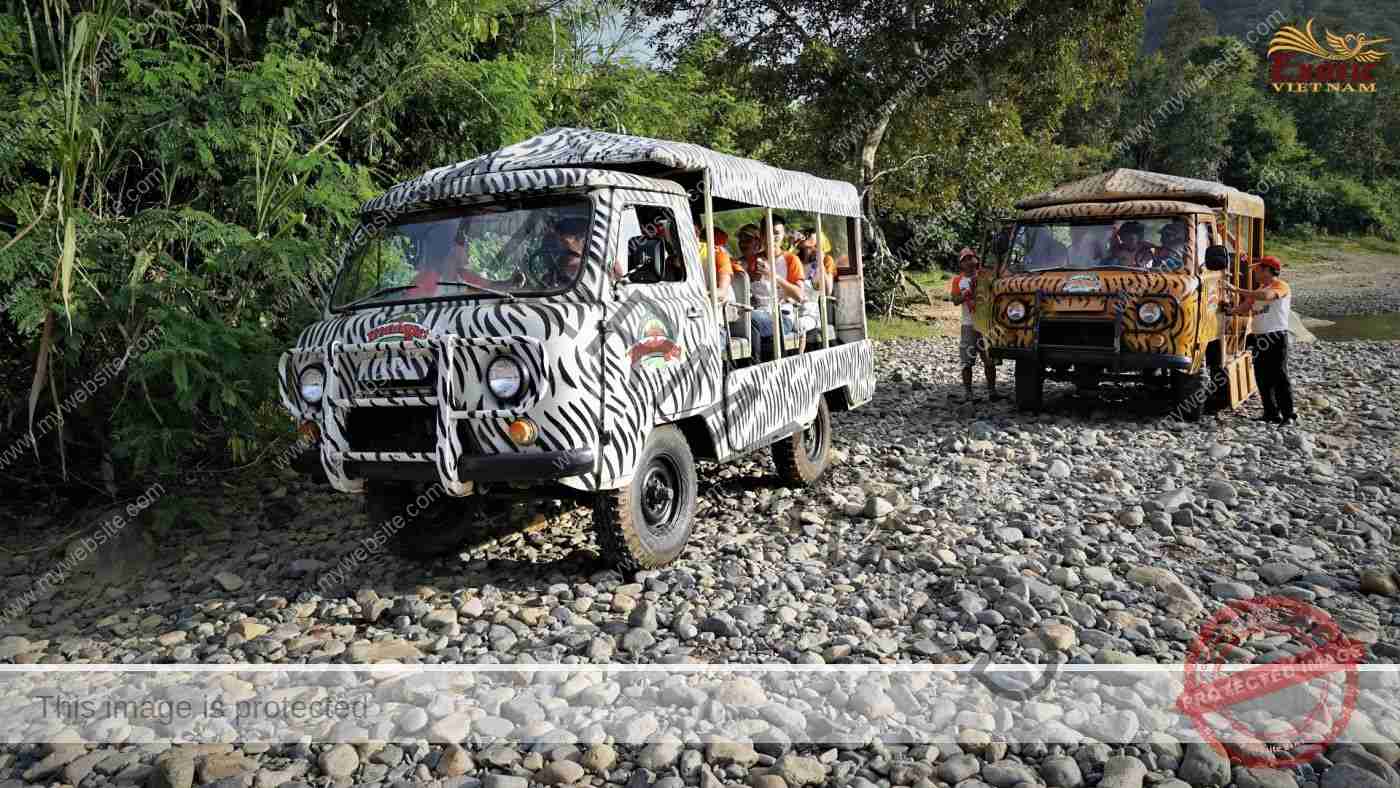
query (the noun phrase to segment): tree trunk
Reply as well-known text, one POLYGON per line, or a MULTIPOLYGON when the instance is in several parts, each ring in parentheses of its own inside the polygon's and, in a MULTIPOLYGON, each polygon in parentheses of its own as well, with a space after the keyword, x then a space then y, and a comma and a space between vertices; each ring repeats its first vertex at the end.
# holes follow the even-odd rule
POLYGON ((883 234, 874 219, 874 202, 875 192, 874 181, 878 172, 876 165, 877 153, 897 105, 894 101, 889 101, 878 109, 874 122, 865 133, 860 152, 860 165, 862 196, 862 210, 866 227, 866 237, 876 244, 878 254, 887 254, 888 250, 883 234))

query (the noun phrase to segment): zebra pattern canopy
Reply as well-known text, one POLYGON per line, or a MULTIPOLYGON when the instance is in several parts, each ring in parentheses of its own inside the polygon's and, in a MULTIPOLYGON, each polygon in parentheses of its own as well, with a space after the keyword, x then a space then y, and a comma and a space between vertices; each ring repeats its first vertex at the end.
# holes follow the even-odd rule
MULTIPOLYGON (((713 151, 699 145, 573 128, 555 128, 516 144, 464 162, 431 170, 416 178, 394 186, 389 193, 433 194, 439 199, 456 197, 452 184, 463 184, 468 177, 502 172, 583 167, 612 170, 674 180, 698 194, 700 173, 710 172, 712 196, 722 202, 858 218, 862 215, 859 194, 854 184, 772 167, 763 163, 713 151)), ((361 212, 383 209, 383 199, 367 202, 361 212)))

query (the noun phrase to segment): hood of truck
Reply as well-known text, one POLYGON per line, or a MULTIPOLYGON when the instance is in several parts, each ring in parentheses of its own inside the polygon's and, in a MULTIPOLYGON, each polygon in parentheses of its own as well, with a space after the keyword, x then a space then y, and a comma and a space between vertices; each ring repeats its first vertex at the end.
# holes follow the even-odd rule
POLYGON ((308 326, 300 335, 297 345, 303 348, 326 346, 336 341, 345 344, 386 343, 453 335, 468 338, 528 336, 544 341, 575 337, 586 324, 588 315, 600 311, 597 304, 573 303, 557 301, 520 300, 511 302, 497 300, 393 305, 338 314, 308 326))
POLYGON ((1009 275, 997 278, 993 290, 996 295, 1023 294, 1033 296, 1039 291, 1049 296, 1104 296, 1122 294, 1130 296, 1163 295, 1183 299, 1197 291, 1201 280, 1193 274, 1137 271, 1106 270, 1102 271, 1052 271, 1009 275))

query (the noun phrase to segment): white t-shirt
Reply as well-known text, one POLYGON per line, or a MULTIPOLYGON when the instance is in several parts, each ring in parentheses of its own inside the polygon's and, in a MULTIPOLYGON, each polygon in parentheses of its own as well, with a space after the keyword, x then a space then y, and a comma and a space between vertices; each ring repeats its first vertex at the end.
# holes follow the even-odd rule
POLYGON ((1285 332, 1289 330, 1289 317, 1291 309, 1291 288, 1283 280, 1275 278, 1267 288, 1279 294, 1279 297, 1271 301, 1256 301, 1253 310, 1254 315, 1251 332, 1255 334, 1264 334, 1278 332, 1285 332))

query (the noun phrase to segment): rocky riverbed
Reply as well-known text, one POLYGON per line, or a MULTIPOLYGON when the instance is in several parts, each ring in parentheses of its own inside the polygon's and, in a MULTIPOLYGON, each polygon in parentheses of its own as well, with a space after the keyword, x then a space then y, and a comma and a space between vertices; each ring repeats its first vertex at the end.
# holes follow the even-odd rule
MULTIPOLYGON (((810 491, 779 488, 765 454, 737 466, 704 469, 698 527, 689 549, 673 566, 624 578, 600 564, 583 512, 565 513, 544 529, 502 536, 455 559, 417 565, 380 553, 363 562, 345 560, 371 531, 353 500, 286 476, 214 487, 190 508, 214 513, 213 526, 191 521, 154 534, 136 527, 33 599, 29 594, 63 549, 5 556, 5 597, 23 602, 0 628, 0 659, 20 663, 537 662, 966 663, 987 654, 999 662, 1181 663, 1201 625, 1229 600, 1277 594, 1317 606, 1367 649, 1367 662, 1394 663, 1400 655, 1400 605, 1394 572, 1400 509, 1400 343, 1337 343, 1296 347, 1292 365, 1303 424, 1286 430, 1257 423, 1258 406, 1188 425, 1169 419, 1167 402, 1143 402, 1107 386, 1092 397, 1056 386, 1043 415, 1018 415, 1007 401, 955 404, 956 347, 943 340, 881 344, 878 399, 858 412, 834 416, 837 457, 831 472, 810 491)), ((532 747, 409 744, 166 747, 160 744, 7 746, 0 756, 0 784, 288 786, 425 784, 523 788, 528 783, 631 786, 806 785, 1021 786, 1400 786, 1400 711, 1369 721, 1388 743, 1336 748, 1300 769, 1244 769, 1205 747, 1164 739, 1126 741, 1138 727, 1102 725, 1076 745, 1000 741, 991 734, 959 743, 824 748, 660 742, 638 750, 609 740, 532 747)), ((36 515, 17 530, 16 550, 44 545, 56 528, 36 515)), ((1243 644, 1241 659, 1272 659, 1265 644, 1243 644)))
POLYGON ((1294 309, 1310 316, 1333 316, 1389 314, 1400 313, 1400 286, 1393 285, 1388 287, 1352 288, 1319 286, 1296 289, 1294 296, 1294 309))

